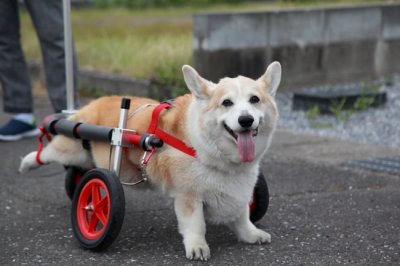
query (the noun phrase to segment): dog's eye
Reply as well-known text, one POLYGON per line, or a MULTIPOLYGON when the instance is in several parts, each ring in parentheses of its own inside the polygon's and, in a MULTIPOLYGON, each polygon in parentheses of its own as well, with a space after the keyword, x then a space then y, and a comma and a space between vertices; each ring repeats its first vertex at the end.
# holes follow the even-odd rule
POLYGON ((234 104, 231 100, 227 99, 225 99, 222 103, 223 106, 225 107, 229 107, 233 105, 234 104))
POLYGON ((254 104, 259 102, 260 101, 259 97, 255 96, 252 96, 249 100, 250 103, 254 104))

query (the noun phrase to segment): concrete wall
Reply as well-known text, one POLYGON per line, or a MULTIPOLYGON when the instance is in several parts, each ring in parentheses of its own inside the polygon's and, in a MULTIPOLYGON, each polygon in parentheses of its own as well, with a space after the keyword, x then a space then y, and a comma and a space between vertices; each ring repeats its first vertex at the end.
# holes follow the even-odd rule
POLYGON ((194 15, 193 30, 194 34, 193 41, 195 64, 200 74, 216 82, 219 78, 226 76, 246 75, 255 78, 260 76, 265 70, 269 62, 276 60, 280 61, 283 67, 283 87, 291 89, 315 84, 338 83, 359 80, 371 79, 375 77, 400 72, 400 4, 389 4, 336 8, 298 9, 240 13, 203 13, 194 15))

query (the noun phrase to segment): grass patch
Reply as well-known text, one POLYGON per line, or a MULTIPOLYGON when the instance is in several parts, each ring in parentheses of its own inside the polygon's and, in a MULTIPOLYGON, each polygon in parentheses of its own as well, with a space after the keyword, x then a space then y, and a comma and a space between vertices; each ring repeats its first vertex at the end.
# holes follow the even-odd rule
POLYGON ((328 129, 333 127, 332 124, 325 122, 318 122, 312 121, 308 123, 311 128, 318 129, 328 129))
MULTIPOLYGON (((151 13, 149 9, 140 14, 136 11, 119 9, 102 10, 90 9, 73 10, 72 16, 74 41, 79 65, 110 73, 116 73, 138 78, 154 78, 171 85, 181 83, 176 79, 181 79, 180 69, 182 64, 192 64, 192 23, 190 17, 173 17, 167 9, 162 13, 156 9, 151 17, 145 15, 151 13), (168 77, 160 76, 160 69, 169 69, 168 77), (174 66, 173 73, 171 66, 174 66)), ((24 12, 22 16, 21 26, 23 46, 28 58, 35 59, 40 59, 40 51, 35 33, 30 22, 29 16, 24 12)))
POLYGON ((318 118, 321 114, 318 106, 316 105, 312 106, 305 114, 306 118, 310 119, 314 119, 318 118))
POLYGON ((107 93, 102 90, 97 90, 99 89, 95 88, 89 86, 81 85, 79 88, 79 95, 85 97, 96 98, 100 98, 100 97, 112 95, 112 93, 107 93))
MULTIPOLYGON (((133 9, 112 8, 106 9, 78 9, 72 11, 72 25, 78 61, 79 65, 89 67, 109 73, 116 73, 138 78, 152 78, 162 84, 176 86, 182 86, 181 65, 186 64, 193 64, 192 52, 192 16, 193 12, 210 11, 225 11, 262 10, 291 7, 301 7, 361 3, 371 3, 380 1, 358 0, 304 1, 291 0, 259 3, 219 4, 204 7, 194 6, 188 6, 164 8, 149 8, 137 10, 133 9)), ((35 33, 30 21, 29 16, 25 10, 21 16, 21 32, 23 44, 23 48, 29 59, 40 59, 40 50, 35 33)))

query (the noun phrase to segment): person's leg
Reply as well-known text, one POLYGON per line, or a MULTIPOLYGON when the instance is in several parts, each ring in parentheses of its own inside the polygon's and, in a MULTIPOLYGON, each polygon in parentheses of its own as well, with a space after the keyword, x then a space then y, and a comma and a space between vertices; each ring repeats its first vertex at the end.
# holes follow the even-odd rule
MULTIPOLYGON (((29 11, 38 36, 42 52, 46 78, 46 84, 51 102, 55 111, 59 112, 66 109, 66 92, 65 69, 64 44, 63 11, 62 0, 26 0, 26 4, 29 11)), ((75 67, 74 76, 74 87, 76 91, 76 61, 74 56, 75 67)))
POLYGON ((3 97, 4 111, 16 114, 13 119, 4 124, 0 128, 0 139, 5 141, 16 140, 26 137, 36 136, 39 132, 36 128, 32 112, 33 108, 32 101, 32 92, 28 69, 22 51, 20 40, 20 27, 18 9, 18 1, 12 0, 2 0, 0 3, 0 82, 3 89, 3 97))
POLYGON ((28 69, 22 51, 20 40, 20 27, 18 9, 18 1, 12 0, 2 0, 0 3, 0 80, 3 90, 3 97, 4 111, 12 113, 32 113, 32 97, 31 86, 28 69))

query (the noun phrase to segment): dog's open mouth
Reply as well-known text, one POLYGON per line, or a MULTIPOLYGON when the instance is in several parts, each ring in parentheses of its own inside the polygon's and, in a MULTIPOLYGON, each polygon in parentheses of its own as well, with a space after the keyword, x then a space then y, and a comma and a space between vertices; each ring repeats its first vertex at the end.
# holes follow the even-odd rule
POLYGON ((238 134, 243 133, 251 133, 252 137, 256 137, 258 134, 258 128, 251 130, 245 130, 238 133, 236 133, 229 127, 224 123, 223 125, 227 132, 237 141, 238 139, 238 134))
POLYGON ((224 123, 224 125, 223 123, 225 129, 233 138, 236 141, 241 161, 246 162, 251 162, 254 160, 255 154, 255 147, 254 138, 257 136, 258 132, 258 128, 250 130, 245 130, 236 132, 234 131, 224 123))

